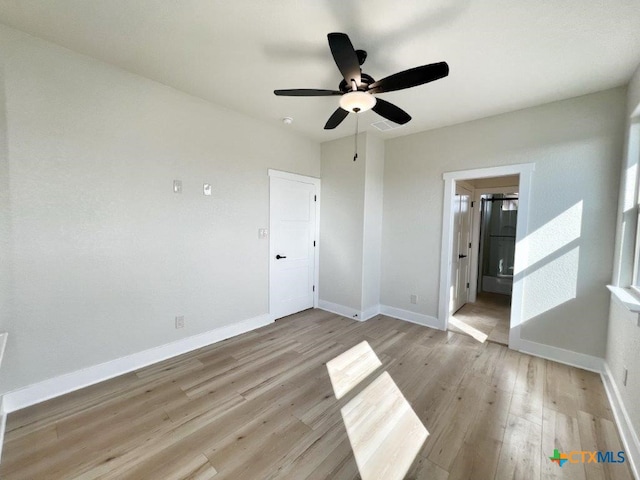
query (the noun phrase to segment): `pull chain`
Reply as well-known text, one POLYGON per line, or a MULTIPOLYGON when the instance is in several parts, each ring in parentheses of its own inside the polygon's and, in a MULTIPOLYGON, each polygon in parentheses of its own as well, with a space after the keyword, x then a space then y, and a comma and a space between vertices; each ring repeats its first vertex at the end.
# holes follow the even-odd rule
POLYGON ((359 117, 358 113, 359 109, 354 109, 354 110, 356 114, 356 131, 354 139, 354 147, 355 153, 353 159, 354 163, 358 157, 358 153, 357 151, 358 145, 357 141, 359 126, 359 117))

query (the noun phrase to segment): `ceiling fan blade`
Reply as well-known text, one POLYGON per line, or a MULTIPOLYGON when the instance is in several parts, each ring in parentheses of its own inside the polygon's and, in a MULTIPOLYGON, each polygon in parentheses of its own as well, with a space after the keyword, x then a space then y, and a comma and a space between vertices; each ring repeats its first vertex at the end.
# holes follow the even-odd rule
POLYGON ((432 64, 425 65, 400 72, 384 78, 371 84, 368 91, 371 93, 382 93, 404 89, 416 86, 436 80, 447 76, 449 72, 449 68, 446 62, 440 62, 432 64))
POLYGON ((351 81, 355 80, 358 87, 361 82, 361 73, 359 60, 354 48, 348 36, 343 33, 329 33, 328 38, 329 46, 335 62, 348 85, 351 86, 351 81))
POLYGON ((391 103, 376 97, 376 103, 372 110, 381 116, 389 120, 401 125, 405 124, 411 120, 411 116, 403 110, 391 103))
POLYGON ((282 89, 280 90, 274 90, 274 94, 278 96, 326 96, 341 95, 344 93, 340 91, 317 89, 282 89))
POLYGON ((324 129, 334 129, 348 116, 349 112, 339 107, 331 116, 325 124, 324 129))

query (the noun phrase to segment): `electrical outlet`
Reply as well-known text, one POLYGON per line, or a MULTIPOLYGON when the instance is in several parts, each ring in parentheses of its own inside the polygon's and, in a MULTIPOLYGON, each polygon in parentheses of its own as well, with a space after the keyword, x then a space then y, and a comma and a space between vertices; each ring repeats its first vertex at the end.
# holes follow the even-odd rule
POLYGON ((417 304, 418 298, 418 296, 414 294, 410 295, 410 300, 411 304, 417 304))
POLYGON ((627 385, 628 369, 625 367, 623 367, 623 386, 625 386, 627 385))
POLYGON ((176 316, 175 319, 175 328, 177 329, 184 328, 184 316, 176 316))

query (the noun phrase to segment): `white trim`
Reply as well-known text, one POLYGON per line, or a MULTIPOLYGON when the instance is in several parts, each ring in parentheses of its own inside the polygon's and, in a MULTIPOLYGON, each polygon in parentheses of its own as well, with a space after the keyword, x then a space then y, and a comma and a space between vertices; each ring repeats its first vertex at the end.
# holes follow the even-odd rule
POLYGON ((307 176, 288 172, 271 169, 268 169, 268 176, 273 177, 280 178, 292 181, 296 181, 304 183, 308 183, 318 186, 320 183, 320 179, 316 177, 307 176))
POLYGON ((497 177, 520 174, 524 172, 533 172, 535 169, 535 163, 527 163, 525 164, 516 164, 493 167, 479 168, 475 169, 446 172, 442 175, 444 180, 473 180, 481 178, 497 177))
POLYGON ((442 234, 440 269, 440 286, 437 328, 446 330, 448 325, 449 311, 451 275, 451 266, 453 247, 453 205, 456 180, 462 180, 512 175, 519 174, 519 201, 518 218, 516 230, 516 252, 514 262, 514 281, 512 295, 509 342, 510 349, 515 347, 519 340, 519 327, 522 321, 523 278, 518 278, 518 273, 524 271, 528 256, 525 239, 528 233, 528 221, 531 185, 535 164, 529 163, 443 173, 445 184, 443 201, 442 234))
POLYGON ((621 437, 633 475, 636 479, 640 478, 640 441, 637 434, 634 429, 631 421, 623 402, 619 391, 614 381, 608 364, 605 361, 601 375, 602 381, 612 409, 615 421, 618 427, 618 431, 621 437))
POLYGON ((4 333, 0 333, 0 364, 1 366, 4 355, 8 337, 8 333, 6 332, 2 332, 4 333))
MULTIPOLYGON (((272 169, 268 169, 268 176, 270 177, 310 184, 314 186, 315 204, 315 230, 314 234, 316 243, 314 254, 314 281, 315 289, 313 297, 313 308, 320 308, 319 303, 319 270, 320 248, 320 223, 321 201, 321 181, 319 178, 296 174, 272 169)), ((270 313, 275 312, 271 301, 271 285, 273 284, 271 264, 271 257, 275 254, 273 246, 271 233, 273 228, 270 213, 269 226, 269 309, 270 313)), ((271 208, 270 196, 269 201, 269 208, 271 208)), ((270 191, 271 189, 271 181, 270 183, 270 191)))
POLYGON ((315 189, 316 195, 316 208, 315 217, 316 221, 315 230, 316 248, 315 246, 314 283, 315 287, 314 300, 314 308, 319 308, 319 273, 320 269, 319 265, 320 253, 320 224, 321 202, 321 183, 319 179, 315 189))
POLYGON ((437 325, 435 328, 442 330, 447 330, 449 312, 450 298, 451 268, 453 245, 454 217, 453 213, 454 209, 455 182, 451 180, 445 180, 445 184, 443 202, 443 218, 441 248, 440 271, 440 286, 438 314, 437 325))
MULTIPOLYGON (((640 300, 638 296, 637 290, 630 288, 626 288, 609 285, 606 286, 610 291, 612 293, 612 297, 630 311, 634 313, 640 313, 640 300)), ((640 326, 640 315, 638 315, 637 320, 637 325, 640 326)))
POLYGON ((270 314, 265 314, 253 318, 217 328, 213 330, 113 360, 77 371, 51 378, 5 394, 3 401, 4 413, 9 413, 47 400, 112 378, 176 356, 186 353, 267 325, 274 321, 270 314))
MULTIPOLYGON (((5 403, 5 399, 4 396, 0 395, 0 462, 1 462, 5 431, 6 427, 7 412, 6 412, 4 407, 5 403)), ((8 333, 4 332, 0 334, 0 365, 4 356, 8 335, 8 333)))
POLYGON ((361 316, 362 321, 365 321, 370 319, 380 314, 380 306, 379 304, 363 311, 362 312, 362 318, 361 316))
POLYGON ((412 323, 435 329, 439 329, 439 322, 435 317, 389 306, 385 305, 380 305, 380 313, 384 315, 412 323))
POLYGON ((319 308, 326 311, 333 313, 355 320, 359 321, 363 321, 371 317, 365 317, 365 313, 357 309, 334 303, 323 300, 319 300, 319 308))
POLYGON ((510 322, 509 345, 519 342, 520 337, 520 329, 523 317, 524 282, 524 278, 520 278, 520 272, 524 272, 528 264, 529 253, 528 248, 529 242, 525 240, 529 232, 529 220, 531 189, 534 167, 532 163, 530 170, 524 171, 520 174, 519 183, 518 217, 516 227, 516 244, 514 260, 514 276, 512 290, 512 297, 510 317, 510 322))
POLYGON ((432 328, 438 329, 438 320, 434 317, 385 305, 377 305, 369 309, 362 311, 331 302, 320 300, 320 309, 359 321, 365 321, 380 314, 388 316, 404 321, 432 328))
POLYGON ((516 349, 521 352, 571 366, 598 373, 602 372, 604 364, 604 360, 602 358, 560 348, 527 340, 520 339, 516 349))

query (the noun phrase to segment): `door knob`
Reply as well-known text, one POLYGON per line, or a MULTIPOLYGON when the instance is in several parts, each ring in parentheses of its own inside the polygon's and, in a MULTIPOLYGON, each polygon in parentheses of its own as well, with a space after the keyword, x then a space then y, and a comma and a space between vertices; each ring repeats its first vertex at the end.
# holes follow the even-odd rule
POLYGON ((466 255, 460 254, 458 255, 459 259, 461 258, 465 258, 468 256, 466 255))
POLYGON ((286 256, 282 256, 278 254, 275 258, 278 259, 282 259, 287 258, 286 256))

